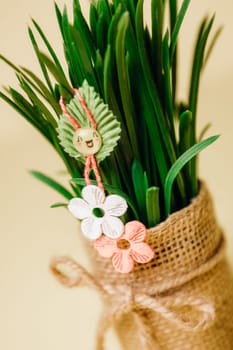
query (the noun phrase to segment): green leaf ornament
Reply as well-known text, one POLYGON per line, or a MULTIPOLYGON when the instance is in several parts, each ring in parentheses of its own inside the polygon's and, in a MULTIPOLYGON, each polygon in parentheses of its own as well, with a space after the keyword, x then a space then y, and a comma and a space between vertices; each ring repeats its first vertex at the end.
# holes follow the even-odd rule
MULTIPOLYGON (((80 93, 97 124, 97 130, 101 138, 102 143, 99 151, 95 155, 96 159, 98 163, 105 159, 114 149, 120 137, 121 130, 120 123, 109 108, 95 91, 93 87, 90 86, 85 79, 79 90, 80 93)), ((61 144, 66 152, 71 156, 84 163, 85 163, 85 156, 76 149, 73 142, 73 138, 75 131, 74 127, 65 115, 61 114, 58 124, 57 132, 61 144)), ((80 102, 75 95, 66 106, 67 109, 71 116, 80 124, 81 128, 93 128, 80 102)))

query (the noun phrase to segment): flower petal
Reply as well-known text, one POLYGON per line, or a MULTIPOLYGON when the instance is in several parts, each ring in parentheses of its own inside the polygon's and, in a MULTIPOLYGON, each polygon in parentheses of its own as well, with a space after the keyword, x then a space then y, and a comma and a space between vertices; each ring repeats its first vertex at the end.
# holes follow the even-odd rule
POLYGON ((113 239, 119 238, 123 233, 124 229, 124 226, 121 220, 120 219, 113 216, 110 216, 106 215, 101 219, 103 219, 102 226, 102 230, 105 235, 113 239))
POLYGON ((103 235, 101 237, 97 239, 94 243, 94 248, 98 251, 101 256, 108 258, 112 257, 113 253, 115 252, 117 248, 116 243, 117 243, 116 240, 114 240, 103 235))
POLYGON ((103 191, 97 186, 93 185, 87 185, 89 186, 85 186, 82 191, 82 196, 86 202, 90 204, 92 207, 101 206, 102 206, 105 199, 105 195, 103 191))
POLYGON ((97 218, 93 217, 90 216, 82 221, 81 224, 81 229, 84 235, 88 238, 92 240, 99 238, 102 232, 101 231, 101 227, 102 219, 97 218))
POLYGON ((79 198, 73 198, 69 201, 68 208, 69 210, 75 218, 82 219, 86 218, 91 215, 91 209, 89 206, 83 199, 79 198))
POLYGON ((123 198, 118 195, 108 195, 104 203, 104 209, 107 213, 109 215, 118 217, 123 215, 126 211, 128 206, 127 207, 127 203, 124 198, 123 198))
POLYGON ((125 231, 124 238, 130 241, 131 242, 141 242, 145 239, 146 235, 146 228, 141 222, 137 221, 130 221, 132 222, 128 222, 125 226, 125 231))
POLYGON ((148 244, 144 243, 136 243, 131 245, 130 255, 133 259, 134 260, 139 263, 146 263, 152 260, 154 256, 154 252, 150 246, 148 244))
POLYGON ((128 250, 119 250, 119 251, 114 253, 112 257, 112 264, 116 271, 123 273, 128 273, 132 271, 134 267, 134 262, 132 258, 130 257, 129 252, 128 250))

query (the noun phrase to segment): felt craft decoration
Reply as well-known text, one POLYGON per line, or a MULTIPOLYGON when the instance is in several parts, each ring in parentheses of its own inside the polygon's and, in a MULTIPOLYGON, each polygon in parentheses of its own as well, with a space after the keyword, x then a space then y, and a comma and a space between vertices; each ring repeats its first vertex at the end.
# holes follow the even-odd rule
POLYGON ((82 220, 81 225, 81 229, 84 235, 88 238, 94 240, 101 236, 102 233, 107 236, 111 238, 117 238, 121 236, 124 230, 124 226, 122 222, 119 218, 121 216, 126 212, 127 208, 127 204, 125 200, 118 195, 113 195, 105 196, 104 192, 98 187, 93 185, 83 187, 82 194, 83 199, 79 198, 75 198, 71 199, 68 205, 69 211, 78 219, 82 220))
POLYGON ((104 160, 113 150, 117 144, 118 139, 119 140, 121 131, 120 124, 109 108, 95 91, 93 87, 89 86, 86 80, 84 80, 83 84, 78 90, 74 89, 75 94, 79 91, 80 97, 84 100, 87 107, 85 111, 80 101, 77 97, 77 95, 66 105, 67 111, 73 119, 72 123, 65 114, 64 111, 59 120, 57 129, 59 138, 62 146, 69 155, 84 163, 86 161, 85 156, 87 153, 88 145, 88 141, 92 141, 94 147, 89 149, 90 153, 92 152, 96 154, 96 159, 98 163, 104 160), (87 118, 88 113, 91 113, 93 117, 93 123, 91 123, 89 118, 87 118), (81 145, 76 147, 75 146, 76 142, 81 141, 81 145))
POLYGON ((128 273, 132 271, 134 267, 135 262, 144 264, 150 262, 154 256, 154 252, 149 245, 143 242, 145 240, 147 233, 146 228, 141 222, 137 221, 130 221, 125 226, 123 235, 118 239, 113 240, 105 236, 101 236, 100 238, 95 241, 94 246, 101 256, 107 258, 112 258, 112 264, 116 271, 123 273, 128 273))

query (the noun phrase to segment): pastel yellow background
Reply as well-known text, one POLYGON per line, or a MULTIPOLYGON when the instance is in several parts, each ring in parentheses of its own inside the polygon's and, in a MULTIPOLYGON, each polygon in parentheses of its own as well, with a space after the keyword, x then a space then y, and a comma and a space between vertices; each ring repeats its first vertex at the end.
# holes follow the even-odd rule
MULTIPOLYGON (((9 350, 94 350, 95 332, 101 310, 101 303, 95 292, 84 288, 67 290, 58 284, 51 275, 48 268, 51 257, 62 254, 69 254, 88 268, 88 259, 81 245, 76 221, 63 209, 50 209, 49 205, 61 199, 57 194, 32 178, 28 173, 28 169, 37 169, 64 180, 61 172, 63 165, 52 149, 37 132, 4 103, 0 101, 1 120, 0 129, 0 155, 1 159, 0 186, 0 349, 9 350)), ((218 218, 228 237, 228 255, 233 265, 232 249, 233 245, 233 217, 232 208, 233 186, 233 158, 232 154, 233 136, 233 50, 232 46, 233 26, 232 16, 233 12, 233 0, 193 0, 183 27, 181 48, 182 56, 180 71, 182 78, 180 82, 180 95, 185 96, 189 74, 188 69, 195 27, 204 14, 216 12, 216 25, 224 24, 224 30, 218 42, 202 79, 200 94, 198 116, 198 130, 209 121, 213 124, 208 134, 221 134, 221 138, 200 156, 200 175, 208 184, 214 198, 218 218)), ((22 65, 38 71, 38 66, 27 35, 27 26, 30 22, 30 17, 35 18, 45 30, 58 52, 62 52, 61 44, 54 13, 52 0, 11 0, 5 1, 1 0, 0 25, 0 52, 22 65)), ((15 84, 14 75, 0 62, 0 85, 15 84)), ((111 331, 108 337, 107 350, 116 350, 121 349, 111 331)), ((71 0, 66 0, 67 5, 71 10, 71 0)), ((149 0, 144 0, 148 9, 149 0)))

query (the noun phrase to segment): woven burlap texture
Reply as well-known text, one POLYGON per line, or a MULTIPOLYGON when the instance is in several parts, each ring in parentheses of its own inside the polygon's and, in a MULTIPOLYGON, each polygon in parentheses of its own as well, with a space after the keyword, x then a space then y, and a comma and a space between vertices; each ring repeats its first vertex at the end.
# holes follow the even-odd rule
POLYGON ((110 327, 115 327, 124 350, 233 350, 233 282, 232 275, 225 256, 225 241, 224 236, 216 220, 211 197, 205 185, 201 182, 199 194, 189 206, 169 216, 167 220, 148 231, 147 243, 154 249, 155 257, 149 264, 138 264, 130 274, 121 274, 115 271, 109 259, 102 258, 93 247, 89 241, 85 241, 95 271, 92 275, 70 257, 61 257, 53 259, 51 263, 51 269, 60 282, 67 287, 88 286, 94 289, 102 296, 105 306, 98 325, 97 340, 97 350, 112 350, 105 343, 105 335, 110 327))
MULTIPOLYGON (((114 323, 124 350, 131 350, 157 349, 166 350, 233 350, 233 284, 232 275, 225 257, 223 234, 217 223, 212 201, 206 186, 202 182, 198 195, 189 206, 169 216, 167 220, 148 231, 147 243, 155 250, 155 257, 150 263, 143 265, 138 264, 132 273, 125 275, 115 271, 109 260, 101 257, 88 245, 89 253, 93 263, 95 279, 103 286, 110 290, 116 296, 106 302, 107 307, 117 299, 125 300, 127 287, 133 299, 135 295, 148 295, 156 300, 167 299, 172 299, 173 310, 185 322, 185 318, 198 319, 198 311, 193 309, 187 300, 203 300, 202 308, 208 310, 211 304, 214 310, 214 316, 208 327, 181 327, 175 322, 157 312, 151 311, 149 307, 140 309, 140 305, 132 305, 128 311, 119 313, 121 317, 117 317, 114 323), (154 340, 153 345, 147 345, 148 335, 144 332, 151 329, 154 340), (142 327, 142 321, 138 322, 139 318, 134 316, 139 315, 147 323, 147 327, 142 327)), ((119 308, 123 307, 119 302, 119 308)))

